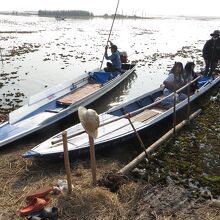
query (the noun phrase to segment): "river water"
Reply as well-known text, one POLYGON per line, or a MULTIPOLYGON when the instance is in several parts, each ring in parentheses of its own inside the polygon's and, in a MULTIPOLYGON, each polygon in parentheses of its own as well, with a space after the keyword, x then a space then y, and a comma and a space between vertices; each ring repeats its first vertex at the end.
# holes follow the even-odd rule
MULTIPOLYGON (((101 66, 105 46, 112 23, 111 19, 98 18, 88 19, 67 19, 63 21, 57 21, 53 18, 33 16, 18 16, 0 15, 0 42, 2 61, 0 64, 0 82, 2 86, 0 90, 0 108, 5 109, 13 107, 16 108, 27 102, 28 97, 45 89, 73 78, 87 71, 101 66)), ((172 65, 176 61, 180 61, 184 64, 188 61, 192 61, 196 62, 196 69, 200 70, 204 65, 201 53, 202 48, 206 40, 210 39, 210 33, 216 29, 220 29, 220 19, 214 18, 158 17, 159 18, 139 19, 116 19, 113 28, 110 40, 117 45, 120 51, 127 51, 130 60, 137 62, 136 72, 126 81, 114 91, 114 98, 112 94, 104 100, 103 109, 109 108, 114 105, 131 99, 139 95, 158 87, 163 81, 172 65)))

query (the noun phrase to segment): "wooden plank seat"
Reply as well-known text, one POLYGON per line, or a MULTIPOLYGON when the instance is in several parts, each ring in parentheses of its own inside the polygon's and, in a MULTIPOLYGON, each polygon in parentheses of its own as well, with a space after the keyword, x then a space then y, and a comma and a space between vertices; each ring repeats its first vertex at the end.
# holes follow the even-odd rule
MULTIPOLYGON (((173 103, 164 105, 160 103, 159 103, 155 105, 151 108, 157 109, 161 111, 167 110, 171 108, 172 106, 173 108, 173 103)), ((162 95, 158 97, 155 101, 155 102, 160 100, 166 97, 167 96, 162 95)))
POLYGON ((56 108, 54 109, 46 109, 45 112, 58 113, 62 111, 64 109, 62 108, 56 108))
POLYGON ((60 106, 68 106, 77 101, 99 89, 101 86, 101 84, 95 83, 93 84, 87 84, 74 91, 74 92, 58 100, 57 101, 57 105, 60 106))
POLYGON ((159 112, 157 111, 147 109, 142 112, 132 117, 132 121, 144 122, 144 121, 148 120, 153 117, 159 114, 159 112))
POLYGON ((163 105, 160 103, 159 103, 155 105, 151 108, 157 109, 161 111, 164 111, 169 109, 173 107, 173 106, 172 102, 171 104, 163 105))

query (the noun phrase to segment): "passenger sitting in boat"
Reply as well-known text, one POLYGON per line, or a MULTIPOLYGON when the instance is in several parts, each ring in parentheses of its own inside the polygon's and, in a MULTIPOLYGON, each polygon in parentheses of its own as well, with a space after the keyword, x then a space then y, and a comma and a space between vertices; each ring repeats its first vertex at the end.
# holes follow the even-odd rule
MULTIPOLYGON (((184 68, 183 79, 184 79, 184 83, 186 84, 198 77, 198 76, 202 74, 197 73, 194 71, 195 65, 195 63, 193 62, 187 62, 184 68)), ((197 87, 196 88, 196 84, 194 81, 194 83, 190 85, 190 93, 194 92, 195 91, 197 87)), ((183 90, 183 93, 187 94, 187 88, 184 92, 183 90)))
POLYGON ((118 50, 117 51, 117 46, 115 45, 111 42, 110 41, 111 48, 110 46, 111 52, 112 54, 108 56, 107 49, 108 51, 108 44, 105 48, 105 53, 104 55, 106 60, 110 60, 112 62, 107 62, 107 67, 104 68, 104 71, 107 72, 121 72, 121 63, 120 54, 118 50))
MULTIPOLYGON (((181 62, 175 62, 174 66, 172 68, 169 73, 168 77, 165 79, 163 83, 165 87, 163 93, 164 96, 168 96, 169 95, 175 91, 181 88, 181 87, 184 86, 183 72, 184 74, 183 65, 181 62)), ((164 105, 172 104, 174 100, 174 96, 171 96, 162 101, 161 104, 164 105)), ((187 95, 182 92, 181 92, 177 94, 176 99, 177 101, 181 101, 187 98, 187 95)))

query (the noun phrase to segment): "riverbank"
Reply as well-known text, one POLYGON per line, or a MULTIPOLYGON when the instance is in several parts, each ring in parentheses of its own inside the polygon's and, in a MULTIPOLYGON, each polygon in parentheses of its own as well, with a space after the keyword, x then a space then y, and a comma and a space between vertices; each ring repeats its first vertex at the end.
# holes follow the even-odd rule
MULTIPOLYGON (((71 161, 71 176, 74 187, 73 191, 71 195, 67 195, 65 191, 58 195, 50 195, 51 200, 49 206, 53 206, 58 207, 60 219, 151 219, 220 219, 220 207, 217 199, 220 194, 219 182, 220 182, 218 167, 219 136, 220 100, 220 96, 217 88, 212 94, 211 101, 203 102, 203 113, 188 126, 179 133, 175 141, 170 140, 151 156, 150 162, 145 161, 138 166, 127 176, 116 175, 116 172, 120 169, 134 157, 137 152, 130 152, 130 158, 126 157, 128 161, 122 160, 123 155, 113 155, 97 154, 97 168, 98 186, 94 187, 91 183, 92 182, 89 158, 82 158, 79 160, 71 161)), ((35 139, 26 139, 20 143, 1 151, 1 157, 0 166, 1 170, 0 179, 0 191, 1 195, 0 210, 0 219, 25 219, 19 215, 19 209, 27 204, 25 199, 29 192, 34 191, 42 187, 53 185, 57 183, 59 179, 66 179, 64 164, 62 160, 42 160, 38 159, 28 160, 21 157, 24 152, 43 140, 40 136, 35 139)))

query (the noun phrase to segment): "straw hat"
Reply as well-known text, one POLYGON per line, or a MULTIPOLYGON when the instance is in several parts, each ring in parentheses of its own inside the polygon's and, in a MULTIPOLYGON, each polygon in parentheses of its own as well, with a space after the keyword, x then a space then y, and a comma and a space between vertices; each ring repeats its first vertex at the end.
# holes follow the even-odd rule
POLYGON ((96 138, 98 135, 98 128, 100 124, 99 117, 97 113, 92 109, 86 109, 85 107, 81 106, 78 109, 78 113, 79 119, 83 127, 90 137, 96 138))

